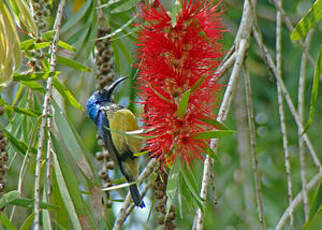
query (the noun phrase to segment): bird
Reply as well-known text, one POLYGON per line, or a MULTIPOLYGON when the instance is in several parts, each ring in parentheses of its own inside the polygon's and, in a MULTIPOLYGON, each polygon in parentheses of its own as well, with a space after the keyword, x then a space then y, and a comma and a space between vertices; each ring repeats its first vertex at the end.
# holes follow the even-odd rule
MULTIPOLYGON (((114 162, 119 168, 121 172, 129 183, 136 181, 139 172, 138 165, 138 158, 133 154, 141 152, 142 140, 129 135, 124 134, 123 132, 139 130, 139 127, 135 115, 129 110, 118 104, 113 103, 111 98, 114 90, 118 84, 128 78, 123 76, 111 84, 108 88, 96 91, 89 97, 87 105, 87 113, 91 120, 93 120, 97 127, 99 134, 103 141, 114 162)), ((130 192, 135 205, 141 208, 145 207, 145 205, 140 194, 136 183, 129 185, 130 192)))

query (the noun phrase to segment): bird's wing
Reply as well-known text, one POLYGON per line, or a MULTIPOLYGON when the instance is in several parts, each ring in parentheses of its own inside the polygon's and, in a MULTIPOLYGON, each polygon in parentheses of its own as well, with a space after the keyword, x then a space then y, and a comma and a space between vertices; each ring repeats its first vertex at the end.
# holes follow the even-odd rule
POLYGON ((120 162, 118 156, 117 150, 116 150, 114 145, 113 145, 111 133, 109 129, 110 127, 106 112, 103 110, 102 110, 99 112, 98 123, 97 125, 100 136, 102 139, 109 153, 113 160, 118 166, 119 168, 121 167, 120 162))
POLYGON ((122 134, 117 132, 113 132, 113 130, 126 132, 124 131, 134 131, 139 129, 139 127, 134 114, 129 110, 127 109, 121 109, 117 111, 116 111, 110 119, 110 127, 112 131, 112 139, 115 147, 117 151, 121 154, 125 153, 130 151, 133 155, 133 153, 138 153, 141 149, 142 143, 141 139, 122 134))

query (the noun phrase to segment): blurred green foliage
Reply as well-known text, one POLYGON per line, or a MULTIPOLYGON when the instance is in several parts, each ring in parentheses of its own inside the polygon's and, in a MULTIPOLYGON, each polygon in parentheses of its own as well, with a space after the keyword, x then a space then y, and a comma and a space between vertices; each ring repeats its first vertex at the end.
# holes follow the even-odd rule
MULTIPOLYGON (((86 0, 67 1, 60 40, 74 47, 75 51, 68 50, 67 44, 59 49, 59 54, 75 63, 58 62, 57 86, 53 93, 54 117, 55 124, 51 130, 55 155, 53 162, 52 177, 52 194, 46 207, 50 212, 55 229, 76 229, 83 221, 87 221, 93 230, 98 225, 100 229, 111 228, 118 212, 119 202, 115 202, 114 208, 106 211, 107 221, 98 217, 92 202, 98 198, 91 192, 101 187, 97 174, 100 167, 94 156, 99 149, 96 138, 96 126, 79 107, 85 108, 89 95, 95 90, 95 73, 94 48, 98 23, 96 1, 86 0), (56 205, 60 209, 56 213, 56 205)), ((238 143, 237 134, 245 135, 248 141, 247 120, 241 112, 247 110, 244 95, 244 81, 241 77, 239 84, 241 93, 235 93, 239 100, 233 104, 225 125, 239 133, 221 139, 214 167, 217 205, 213 205, 211 194, 207 203, 204 229, 260 229, 257 215, 254 179, 249 148, 244 146, 248 152, 241 153, 238 146, 246 143, 238 143), (246 133, 240 132, 242 127, 246 128, 246 133)), ((276 81, 263 61, 259 48, 252 38, 247 60, 251 78, 255 117, 257 149, 263 196, 265 221, 268 228, 272 230, 288 206, 287 185, 278 108, 276 81)), ((24 163, 25 171, 20 198, 33 199, 35 158, 35 150, 38 146, 39 114, 42 108, 45 79, 32 83, 16 80, 1 91, 1 99, 13 109, 6 109, 6 116, 1 116, 1 128, 5 128, 12 137, 8 150, 9 155, 6 194, 18 189, 19 173, 24 163), (27 111, 16 109, 23 108, 27 111)), ((117 1, 109 7, 102 8, 106 21, 113 31, 111 38, 115 61, 115 72, 121 76, 134 76, 136 28, 133 24, 141 19, 132 20, 136 14, 138 0, 117 1)), ((290 39, 291 32, 283 25, 282 46, 283 78, 295 105, 297 105, 298 87, 302 49, 298 44, 290 39)), ((297 126, 285 102, 284 104, 288 136, 293 187, 293 195, 297 195, 302 189, 300 171, 297 126)), ((263 35, 263 39, 271 54, 275 56, 275 7, 268 1, 258 0, 256 9, 259 26, 263 35)), ((228 0, 223 2, 221 7, 225 12, 223 16, 227 29, 222 42, 227 51, 232 47, 242 12, 242 1, 228 0)), ((182 217, 177 208, 177 229, 191 229, 197 203, 193 200, 187 200, 191 195, 191 189, 180 178, 179 193, 188 195, 182 197, 182 217)), ((148 204, 146 210, 135 209, 134 214, 125 222, 124 229, 152 229, 157 227, 157 213, 152 210, 152 216, 148 219, 148 213, 154 200, 148 192, 148 204)), ((322 93, 317 96, 314 120, 307 132, 311 139, 320 160, 322 160, 321 154, 322 106, 322 93)), ((312 5, 312 1, 302 0, 284 0, 283 4, 286 13, 294 25, 312 5)), ((139 113, 141 108, 132 102, 137 100, 133 80, 128 82, 119 89, 115 99, 139 113)), ((304 229, 318 229, 316 221, 321 215, 321 201, 316 208, 317 200, 321 200, 321 192, 316 187, 309 193, 310 205, 318 215, 311 215, 315 222, 306 224, 304 229)), ((305 94, 305 122, 309 117, 311 93, 314 70, 308 61, 307 68, 305 94)), ((20 205, 15 211, 11 222, 18 227, 27 222, 32 212, 32 206, 25 207, 20 205)), ((322 33, 321 23, 315 26, 309 52, 316 61, 319 55, 322 33)), ((200 191, 203 167, 202 162, 196 162, 191 169, 195 178, 196 191, 200 191)), ((303 203, 294 212, 296 229, 300 229, 305 223, 303 203)), ((309 155, 306 150, 306 165, 307 179, 310 180, 317 172, 309 155)), ((0 218, 4 226, 14 207, 9 198, 6 208, 0 218)), ((118 193, 112 191, 112 198, 119 199, 128 190, 123 190, 118 193)), ((51 22, 54 18, 57 1, 53 1, 51 22)), ((24 72, 28 67, 21 66, 15 77, 24 72)), ((30 39, 27 35, 19 33, 22 42, 30 39)), ((222 77, 223 84, 227 84, 229 72, 222 77)), ((121 178, 116 171, 111 179, 121 178)), ((142 170, 147 160, 142 160, 142 170)), ((44 214, 41 222, 46 223, 44 214)), ((10 222, 5 228, 10 229, 10 222)), ((110 3, 102 1, 102 5, 110 3)), ((50 75, 42 75, 44 79, 50 75)))

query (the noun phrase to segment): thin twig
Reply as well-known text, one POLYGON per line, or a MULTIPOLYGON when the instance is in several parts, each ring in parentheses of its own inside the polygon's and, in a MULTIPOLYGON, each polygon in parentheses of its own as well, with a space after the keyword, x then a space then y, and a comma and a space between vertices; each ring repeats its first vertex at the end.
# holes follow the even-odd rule
MULTIPOLYGON (((235 91, 238 80, 241 67, 244 60, 245 55, 248 45, 248 40, 242 39, 238 47, 237 56, 228 85, 224 95, 224 98, 221 105, 218 116, 217 117, 217 121, 224 122, 227 116, 232 100, 234 91, 235 91)), ((204 168, 203 173, 202 184, 200 193, 200 197, 204 200, 202 205, 205 205, 205 201, 207 196, 208 190, 208 185, 214 182, 210 182, 211 176, 211 171, 213 170, 213 166, 214 162, 212 158, 207 155, 204 162, 204 168)), ((204 214, 199 207, 195 213, 193 228, 197 230, 202 229, 204 220, 204 214)), ((217 145, 218 139, 213 139, 210 145, 213 150, 216 151, 216 147, 217 145)))
MULTIPOLYGON (((225 121, 227 115, 230 107, 233 96, 234 91, 235 91, 239 76, 241 67, 243 63, 248 46, 251 28, 252 28, 253 14, 248 0, 245 0, 243 9, 243 13, 241 21, 235 40, 234 46, 237 51, 237 55, 227 88, 225 92, 223 100, 217 118, 217 120, 222 122, 225 121)), ((213 168, 214 160, 206 154, 204 165, 200 197, 204 200, 203 203, 204 207, 208 191, 208 185, 215 182, 210 181, 213 168)), ((198 206, 196 211, 193 223, 192 229, 197 230, 203 229, 204 218, 204 214, 198 206)), ((212 139, 210 145, 210 147, 216 152, 217 147, 218 143, 218 139, 212 139)), ((257 1, 253 0, 253 5, 255 5, 257 1)))
MULTIPOLYGON (((282 230, 283 228, 286 224, 288 220, 290 212, 290 208, 291 209, 295 210, 300 203, 302 202, 303 198, 303 191, 304 190, 300 191, 292 202, 284 212, 280 219, 279 219, 278 223, 275 228, 275 230, 282 230)), ((322 181, 322 171, 321 171, 317 174, 316 174, 306 186, 306 190, 309 192, 310 191, 321 181, 322 181)))
MULTIPOLYGON (((290 159, 288 147, 288 143, 287 130, 285 119, 284 109, 283 102, 283 97, 281 92, 281 88, 279 82, 277 82, 278 101, 281 129, 283 143, 283 147, 285 159, 285 165, 287 181, 289 206, 291 203, 293 198, 292 193, 292 187, 291 172, 290 159)), ((278 74, 281 79, 282 77, 282 46, 281 48, 282 42, 282 19, 280 11, 277 11, 276 16, 276 66, 277 74, 278 74)), ((290 209, 290 225, 291 229, 294 229, 294 218, 293 209, 290 209)), ((281 0, 278 3, 280 7, 282 4, 282 0, 281 0)))
POLYGON ((242 188, 243 192, 245 208, 245 221, 249 229, 258 229, 257 224, 254 219, 254 215, 253 214, 255 209, 254 198, 254 193, 252 189, 251 172, 250 167, 250 155, 249 140, 247 122, 247 115, 245 94, 243 85, 238 84, 234 101, 234 111, 236 123, 236 130, 237 146, 238 152, 240 156, 240 161, 241 179, 240 184, 242 188))
MULTIPOLYGON (((277 0, 271 0, 274 5, 279 12, 280 12, 282 18, 290 32, 291 32, 295 29, 294 28, 291 21, 288 17, 287 15, 281 6, 281 5, 278 4, 277 0)), ((312 56, 309 54, 308 49, 305 45, 302 40, 298 40, 296 41, 303 50, 304 52, 307 56, 308 60, 309 60, 311 65, 312 65, 313 69, 315 68, 315 62, 312 56)))
MULTIPOLYGON (((38 146, 36 160, 35 179, 34 200, 35 198, 34 205, 34 230, 40 230, 40 209, 39 205, 40 201, 40 176, 42 157, 42 153, 44 145, 46 125, 48 116, 48 112, 49 102, 51 97, 52 91, 53 77, 48 77, 47 83, 46 92, 43 105, 42 118, 39 135, 38 142, 38 146)), ((53 28, 56 32, 51 46, 50 69, 50 71, 54 71, 56 67, 56 59, 57 45, 59 38, 59 31, 65 3, 65 0, 61 0, 56 17, 55 23, 53 28)))
MULTIPOLYGON (((306 177, 305 164, 306 166, 305 159, 305 154, 304 141, 302 136, 300 130, 298 130, 299 153, 300 168, 302 187, 303 194, 304 208, 305 218, 306 222, 308 220, 309 210, 308 197, 306 189, 306 177)), ((298 112, 301 123, 302 122, 304 121, 304 117, 305 95, 305 85, 306 73, 307 57, 306 53, 303 53, 302 55, 300 67, 299 85, 298 94, 298 112)), ((304 43, 304 44, 308 49, 313 34, 313 30, 309 31, 304 43)))
MULTIPOLYGON (((287 89, 283 80, 277 73, 276 67, 271 56, 270 55, 267 49, 263 43, 261 32, 259 31, 258 27, 254 25, 253 30, 253 34, 256 41, 263 53, 263 57, 269 68, 272 72, 276 79, 279 83, 281 87, 281 91, 293 116, 300 131, 302 133, 304 129, 295 107, 287 89)), ((315 165, 318 169, 318 170, 322 170, 321 162, 320 161, 315 151, 311 142, 306 133, 305 132, 302 136, 307 146, 312 158, 315 165)))
POLYGON ((251 149, 252 154, 253 158, 253 170, 255 177, 256 199, 257 203, 257 207, 259 219, 261 226, 261 230, 265 230, 265 224, 264 217, 263 204, 261 188, 261 178, 260 173, 258 169, 258 164, 256 148, 256 136, 255 132, 254 115, 252 97, 252 93, 251 89, 249 73, 247 68, 245 64, 245 79, 246 99, 246 103, 248 118, 249 133, 251 149))
MULTIPOLYGON (((129 191, 118 214, 116 219, 114 223, 113 230, 117 230, 121 229, 122 225, 125 220, 125 218, 129 215, 129 211, 128 210, 130 206, 131 202, 131 196, 129 191)), ((157 162, 158 161, 154 158, 152 159, 151 159, 144 170, 138 178, 137 181, 138 185, 141 185, 144 179, 146 178, 152 173, 157 162)))

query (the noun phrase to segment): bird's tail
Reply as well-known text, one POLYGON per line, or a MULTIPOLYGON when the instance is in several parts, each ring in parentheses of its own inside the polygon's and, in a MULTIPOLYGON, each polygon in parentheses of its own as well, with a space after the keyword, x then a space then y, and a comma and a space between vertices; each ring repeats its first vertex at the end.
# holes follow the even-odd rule
POLYGON ((143 201, 139 192, 136 184, 134 184, 129 186, 132 198, 136 206, 137 206, 141 208, 145 207, 145 205, 143 201))

